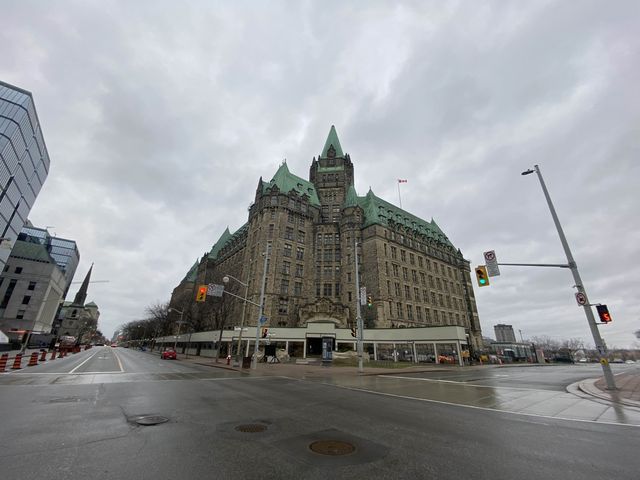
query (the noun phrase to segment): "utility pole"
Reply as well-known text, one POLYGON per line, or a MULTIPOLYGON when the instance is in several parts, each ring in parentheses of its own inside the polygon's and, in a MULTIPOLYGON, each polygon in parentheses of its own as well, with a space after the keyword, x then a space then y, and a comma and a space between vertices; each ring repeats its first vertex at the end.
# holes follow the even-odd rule
POLYGON ((257 364, 258 348, 260 332, 261 320, 264 314, 265 294, 267 268, 270 248, 271 246, 268 241, 265 248, 264 256, 263 273, 261 291, 259 313, 257 321, 255 342, 254 351, 251 368, 253 369, 257 369, 257 364))
POLYGON ((608 362, 606 347, 599 332, 588 298, 575 261, 563 231, 538 165, 534 165, 534 170, 529 169, 521 174, 526 175, 536 172, 539 180, 564 250, 567 258, 567 266, 571 270, 578 292, 584 295, 585 301, 583 308, 599 355, 602 368, 607 385, 607 390, 617 390, 615 380, 608 362))

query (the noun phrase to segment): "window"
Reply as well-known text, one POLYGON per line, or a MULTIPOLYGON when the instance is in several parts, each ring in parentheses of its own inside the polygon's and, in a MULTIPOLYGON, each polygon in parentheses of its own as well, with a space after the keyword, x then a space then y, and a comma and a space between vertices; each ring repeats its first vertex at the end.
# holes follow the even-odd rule
POLYGON ((393 275, 396 277, 399 277, 399 266, 395 264, 392 264, 393 271, 393 275))
POLYGON ((403 312, 402 305, 399 301, 398 303, 397 301, 396 306, 398 314, 398 318, 402 319, 403 317, 403 312))
POLYGON ((304 249, 301 247, 297 247, 296 250, 296 259, 299 260, 303 260, 304 258, 304 249))
POLYGON ((405 281, 408 280, 408 271, 407 267, 403 267, 403 278, 405 281))
POLYGON ((420 277, 422 285, 426 285, 426 275, 422 272, 420 272, 420 277))
POLYGON ((337 297, 341 296, 340 295, 340 283, 335 283, 335 288, 334 295, 337 297))
POLYGON ((301 230, 299 230, 298 233, 297 241, 301 243, 304 243, 305 241, 305 232, 301 230))
POLYGON ((443 296, 442 294, 438 294, 438 298, 439 302, 438 301, 439 306, 444 307, 444 303, 443 296))
POLYGON ((328 283, 326 283, 324 284, 323 295, 326 297, 330 297, 332 294, 332 284, 328 283))
POLYGON ((273 238, 274 228, 274 224, 269 224, 268 231, 268 236, 269 238, 273 238))
POLYGON ((431 302, 434 306, 437 305, 437 299, 436 294, 435 292, 431 292, 431 302))
POLYGON ((271 196, 270 201, 270 202, 272 206, 276 206, 278 203, 278 201, 277 196, 271 196))
POLYGON ((413 320, 413 309, 412 305, 407 305, 407 317, 409 320, 413 320))
POLYGON ((18 310, 16 317, 18 319, 23 319, 26 312, 25 310, 18 310))
POLYGON ((296 277, 303 277, 303 265, 299 264, 297 264, 296 267, 296 274, 295 272, 296 277))
POLYGON ((406 251, 404 250, 402 250, 400 251, 401 255, 401 261, 406 262, 406 251))
POLYGON ((422 321, 422 309, 420 306, 416 306, 416 319, 420 321, 422 321))
POLYGON ((283 256, 286 257, 291 257, 292 251, 292 245, 290 244, 286 244, 285 242, 284 247, 283 256))
POLYGON ((282 279, 281 281, 280 294, 283 295, 287 295, 288 293, 289 281, 285 279, 282 279))
POLYGON ((423 268, 423 258, 420 256, 418 256, 418 263, 419 267, 423 268))
POLYGON ((406 285, 404 287, 405 294, 405 298, 407 299, 411 299, 410 292, 410 287, 406 285))
POLYGON ((397 282, 394 283, 395 291, 395 295, 398 297, 400 297, 401 293, 400 288, 400 284, 397 282))
POLYGON ((288 222, 290 223, 294 223, 295 221, 295 216, 293 212, 289 212, 288 215, 288 222))
POLYGON ((283 299, 282 298, 279 302, 278 309, 278 313, 281 315, 286 315, 288 312, 288 301, 283 299))
POLYGON ((420 302, 420 293, 419 288, 414 287, 414 297, 417 302, 420 302))
POLYGON ((352 300, 352 292, 348 292, 348 301, 351 302, 352 300))
POLYGON ((414 283, 417 283, 418 281, 417 272, 416 270, 412 270, 412 279, 414 283))
POLYGON ((389 266, 388 262, 385 262, 385 271, 387 276, 389 276, 389 266))
POLYGON ((351 272, 348 272, 347 275, 347 281, 350 282, 352 281, 352 276, 351 272))
POLYGON ((26 295, 23 297, 22 304, 25 305, 29 304, 31 297, 32 296, 26 295))
POLYGON ((440 278, 438 278, 440 277, 436 278, 437 288, 438 290, 442 290, 442 286, 440 278))
POLYGON ((31 291, 35 290, 36 282, 30 281, 29 283, 28 290, 33 290, 31 291))
POLYGON ((428 322, 432 321, 431 320, 430 313, 430 309, 426 308, 425 311, 425 320, 428 322))
POLYGON ((282 265, 282 273, 285 274, 290 274, 290 266, 291 266, 290 262, 286 262, 285 260, 282 265))
POLYGON ((392 259, 397 259, 397 251, 396 247, 391 246, 391 255, 392 259))
POLYGON ((293 240, 294 239, 293 228, 291 227, 286 227, 285 232, 285 239, 289 240, 293 240))
POLYGON ((423 291, 423 300, 425 303, 429 303, 429 299, 428 292, 425 288, 423 291))
POLYGON ((23 268, 21 267, 16 267, 15 269, 15 273, 18 274, 22 273, 23 268))
POLYGON ((332 261, 333 255, 333 250, 331 249, 325 249, 324 252, 323 259, 325 262, 329 262, 332 261))
POLYGON ((294 295, 299 296, 303 295, 302 294, 302 283, 298 282, 295 282, 294 287, 294 295))
POLYGON ((276 211, 274 210, 270 210, 270 219, 273 220, 276 218, 276 211))
POLYGON ((410 253, 409 256, 409 260, 411 265, 415 265, 415 257, 413 253, 410 253))

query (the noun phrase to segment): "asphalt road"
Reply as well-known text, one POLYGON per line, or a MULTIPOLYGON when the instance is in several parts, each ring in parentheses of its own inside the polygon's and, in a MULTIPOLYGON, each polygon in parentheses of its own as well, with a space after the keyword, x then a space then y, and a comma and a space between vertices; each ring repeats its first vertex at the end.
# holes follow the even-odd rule
MULTIPOLYGON (((0 377, 0 404, 3 414, 0 436, 0 462, 4 479, 60 478, 65 479, 245 479, 407 478, 418 479, 533 479, 546 478, 581 479, 637 479, 640 465, 636 447, 640 444, 640 427, 557 419, 429 402, 292 378, 252 376, 178 361, 161 361, 156 354, 104 347, 0 377), (136 422, 142 418, 165 417, 167 422, 143 427, 136 422), (347 455, 328 455, 311 452, 311 444, 337 454, 353 448, 347 455)), ((370 378, 370 383, 389 381, 411 391, 420 380, 370 378)))

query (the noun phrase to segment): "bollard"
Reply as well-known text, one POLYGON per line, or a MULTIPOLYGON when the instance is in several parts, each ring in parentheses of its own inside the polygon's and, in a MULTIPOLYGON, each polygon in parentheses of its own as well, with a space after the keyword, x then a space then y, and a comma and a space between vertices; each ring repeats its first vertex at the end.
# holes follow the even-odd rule
POLYGON ((0 358, 0 372, 4 372, 5 370, 8 359, 8 354, 6 353, 1 355, 0 358))
POLYGON ((58 353, 58 358, 63 358, 64 356, 64 350, 61 348, 58 353))
POLYGON ((56 358, 56 352, 55 347, 52 351, 51 355, 50 360, 55 360, 56 358))
POLYGON ((12 365, 12 370, 21 369, 21 366, 22 354, 16 354, 13 366, 12 365))
POLYGON ((42 350, 41 353, 41 355, 39 361, 42 362, 46 361, 46 354, 47 354, 46 350, 42 350))
POLYGON ((38 354, 37 352, 33 352, 31 355, 27 366, 36 366, 38 363, 38 354))

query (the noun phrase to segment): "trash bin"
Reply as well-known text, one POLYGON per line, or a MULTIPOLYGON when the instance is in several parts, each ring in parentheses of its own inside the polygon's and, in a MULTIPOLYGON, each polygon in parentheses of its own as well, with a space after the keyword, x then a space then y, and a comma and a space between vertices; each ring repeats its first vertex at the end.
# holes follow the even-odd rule
POLYGON ((242 368, 245 369, 251 368, 251 361, 252 357, 250 356, 244 356, 242 360, 242 368))

